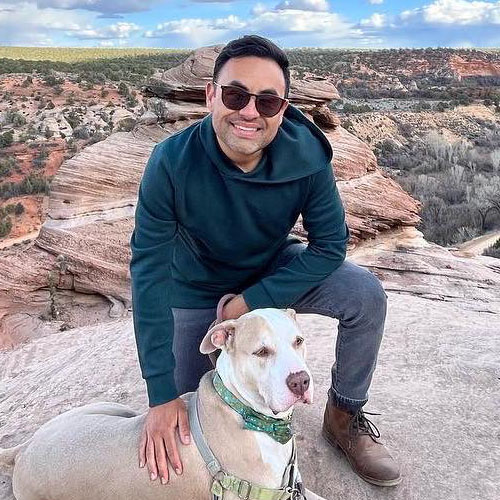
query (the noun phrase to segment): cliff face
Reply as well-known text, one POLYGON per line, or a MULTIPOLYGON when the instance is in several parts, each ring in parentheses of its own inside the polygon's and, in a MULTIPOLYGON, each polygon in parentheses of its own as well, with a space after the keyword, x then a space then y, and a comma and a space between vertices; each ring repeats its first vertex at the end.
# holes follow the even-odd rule
POLYGON ((469 77, 500 77, 500 63, 473 57, 471 58, 465 58, 457 55, 450 56, 449 65, 453 73, 458 80, 469 77))

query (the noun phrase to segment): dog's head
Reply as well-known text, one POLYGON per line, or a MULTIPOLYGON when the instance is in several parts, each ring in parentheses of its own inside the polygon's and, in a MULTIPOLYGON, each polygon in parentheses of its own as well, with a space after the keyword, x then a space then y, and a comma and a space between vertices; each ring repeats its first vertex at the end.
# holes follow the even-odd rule
POLYGON ((217 362, 217 369, 255 409, 265 408, 275 414, 287 411, 298 401, 311 403, 313 395, 313 384, 310 372, 305 362, 306 350, 305 341, 298 326, 293 309, 282 310, 269 308, 255 310, 245 314, 235 320, 227 320, 212 327, 205 336, 200 346, 200 352, 208 354, 218 349, 222 350, 217 362))

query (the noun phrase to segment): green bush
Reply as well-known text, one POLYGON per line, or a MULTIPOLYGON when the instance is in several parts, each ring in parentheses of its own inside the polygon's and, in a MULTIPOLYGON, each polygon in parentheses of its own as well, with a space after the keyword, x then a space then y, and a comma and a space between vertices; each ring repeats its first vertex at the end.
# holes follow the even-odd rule
POLYGON ((16 216, 21 214, 24 213, 25 209, 23 204, 20 202, 18 202, 15 206, 15 210, 14 212, 16 216))
POLYGON ((18 165, 16 158, 12 156, 8 156, 7 158, 0 158, 0 177, 4 177, 8 175, 12 170, 13 169, 17 167, 18 165))
POLYGON ((11 130, 1 134, 0 135, 0 148, 2 148, 10 146, 13 142, 14 135, 12 130, 11 130))
POLYGON ((498 258, 500 258, 500 238, 496 240, 494 244, 483 251, 483 255, 498 258))
POLYGON ((12 222, 10 217, 3 218, 5 219, 0 220, 0 237, 3 237, 9 234, 12 228, 12 222))

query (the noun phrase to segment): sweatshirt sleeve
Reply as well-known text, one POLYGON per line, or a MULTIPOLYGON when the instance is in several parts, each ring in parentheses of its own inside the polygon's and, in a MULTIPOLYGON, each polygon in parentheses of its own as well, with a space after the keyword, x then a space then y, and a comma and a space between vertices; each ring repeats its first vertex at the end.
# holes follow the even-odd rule
POLYGON ((302 211, 304 229, 308 232, 308 245, 306 250, 294 258, 286 266, 278 268, 273 274, 264 278, 242 292, 243 297, 250 310, 268 307, 284 308, 288 307, 311 289, 318 285, 343 263, 346 253, 349 231, 345 221, 345 212, 338 191, 331 166, 330 165, 311 177, 311 183, 307 198, 302 211))
POLYGON ((161 154, 161 150, 156 146, 147 164, 140 184, 135 215, 135 226, 130 241, 132 255, 130 265, 134 330, 142 376, 146 382, 150 406, 159 405, 179 397, 174 380, 174 370, 175 362, 172 350, 173 334, 173 317, 169 303, 170 266, 174 240, 177 230, 177 224, 174 207, 174 189, 166 168, 166 158, 161 154))

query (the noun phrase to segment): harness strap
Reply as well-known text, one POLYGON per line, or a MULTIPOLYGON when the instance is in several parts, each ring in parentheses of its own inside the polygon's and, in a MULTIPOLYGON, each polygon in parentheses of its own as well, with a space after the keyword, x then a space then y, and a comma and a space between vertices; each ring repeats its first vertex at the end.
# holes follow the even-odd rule
POLYGON ((196 445, 213 479, 211 490, 213 500, 218 500, 222 499, 224 490, 229 490, 235 493, 241 500, 300 500, 305 498, 302 494, 301 485, 297 485, 298 474, 297 457, 295 438, 293 440, 292 456, 289 464, 285 472, 283 482, 286 486, 278 489, 264 488, 230 474, 223 470, 220 464, 207 443, 203 435, 199 418, 197 400, 198 400, 197 391, 191 395, 188 405, 188 412, 191 431, 196 445))

